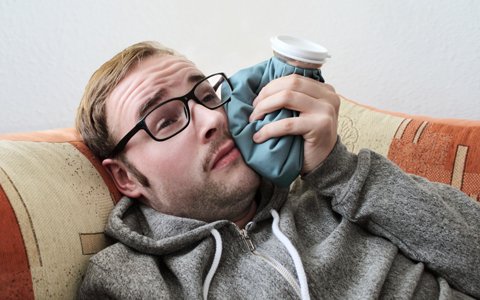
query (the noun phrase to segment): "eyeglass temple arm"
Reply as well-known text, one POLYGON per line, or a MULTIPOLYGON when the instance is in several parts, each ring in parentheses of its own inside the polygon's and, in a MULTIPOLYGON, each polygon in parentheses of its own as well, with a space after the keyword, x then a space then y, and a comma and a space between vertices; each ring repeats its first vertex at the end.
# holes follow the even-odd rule
POLYGON ((118 153, 122 151, 130 139, 140 130, 144 128, 144 122, 139 122, 139 123, 123 137, 115 147, 108 155, 107 157, 113 157, 117 155, 118 153))

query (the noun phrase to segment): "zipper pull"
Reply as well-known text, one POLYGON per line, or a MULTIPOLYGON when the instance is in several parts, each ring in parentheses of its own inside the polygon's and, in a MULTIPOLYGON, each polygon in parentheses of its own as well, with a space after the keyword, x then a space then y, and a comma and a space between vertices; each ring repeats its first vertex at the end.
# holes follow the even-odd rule
POLYGON ((245 244, 250 251, 252 252, 256 249, 251 239, 248 234, 247 230, 243 229, 241 229, 240 232, 241 235, 245 244))

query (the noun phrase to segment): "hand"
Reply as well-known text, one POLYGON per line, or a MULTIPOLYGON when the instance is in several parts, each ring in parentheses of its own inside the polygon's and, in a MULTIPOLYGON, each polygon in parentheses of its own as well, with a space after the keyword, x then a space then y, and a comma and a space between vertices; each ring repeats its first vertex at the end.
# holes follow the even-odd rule
POLYGON ((304 139, 304 162, 302 174, 308 173, 324 161, 333 149, 337 139, 338 114, 340 103, 340 99, 332 86, 317 81, 300 75, 293 74, 273 80, 264 87, 253 102, 254 109, 250 117, 250 121, 262 119, 265 114, 284 108, 299 111, 299 117, 283 119, 266 125, 253 136, 255 143, 261 143, 271 138, 289 135, 302 135, 304 139))

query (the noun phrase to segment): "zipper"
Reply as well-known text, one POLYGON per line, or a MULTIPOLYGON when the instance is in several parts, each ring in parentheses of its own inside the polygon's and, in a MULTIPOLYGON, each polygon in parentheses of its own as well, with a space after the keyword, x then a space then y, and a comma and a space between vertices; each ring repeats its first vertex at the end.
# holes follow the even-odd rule
POLYGON ((253 242, 248 233, 248 229, 252 223, 248 223, 246 226, 247 229, 240 229, 238 226, 237 228, 247 249, 254 255, 262 259, 275 269, 290 285, 301 299, 301 292, 300 287, 296 280, 290 272, 280 263, 275 259, 257 250, 253 242))

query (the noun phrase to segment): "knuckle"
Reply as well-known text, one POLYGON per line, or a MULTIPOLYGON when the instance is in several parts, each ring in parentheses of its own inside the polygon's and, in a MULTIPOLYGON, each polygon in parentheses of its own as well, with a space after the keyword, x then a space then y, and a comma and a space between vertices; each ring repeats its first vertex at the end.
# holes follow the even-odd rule
POLYGON ((336 93, 332 92, 329 98, 330 98, 330 101, 329 101, 335 110, 337 113, 340 107, 341 101, 340 97, 336 93))
POLYGON ((333 106, 334 106, 336 113, 338 114, 340 108, 341 102, 340 98, 337 96, 336 95, 334 102, 333 106))
POLYGON ((290 75, 289 76, 290 80, 289 85, 290 88, 296 90, 294 89, 298 89, 301 85, 303 77, 304 76, 302 76, 298 74, 292 74, 290 75))
POLYGON ((293 131, 294 127, 294 120, 292 118, 288 118, 284 120, 283 127, 286 132, 290 132, 293 131))
POLYGON ((337 115, 338 109, 339 108, 335 105, 328 105, 326 109, 327 109, 327 112, 329 116, 333 116, 337 115))
POLYGON ((282 99, 283 101, 291 99, 294 97, 294 92, 292 90, 286 89, 288 90, 283 90, 282 93, 282 99))
POLYGON ((326 88, 332 92, 335 92, 335 88, 331 85, 327 83, 324 84, 326 88))
POLYGON ((325 115, 323 116, 317 120, 318 128, 326 129, 330 129, 335 127, 336 121, 336 117, 333 115, 325 115))

